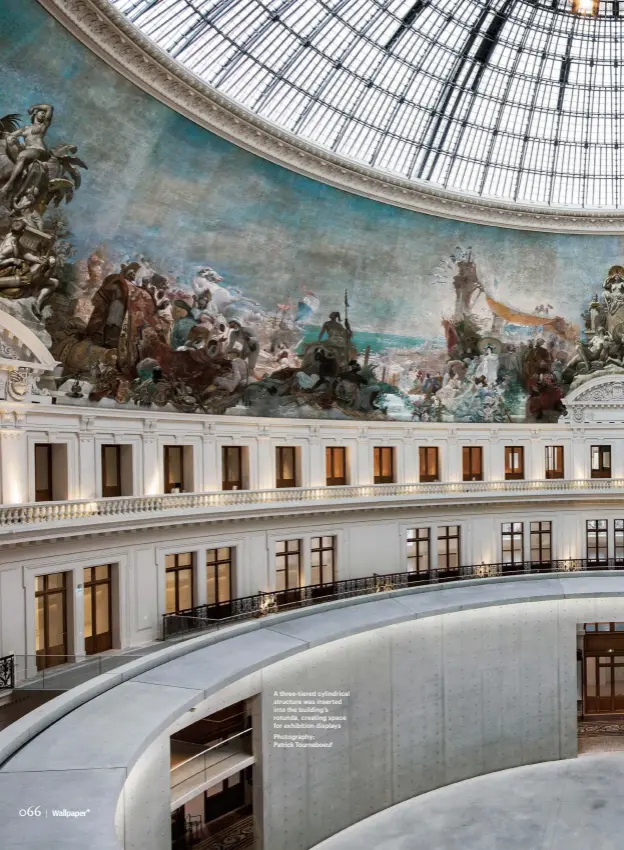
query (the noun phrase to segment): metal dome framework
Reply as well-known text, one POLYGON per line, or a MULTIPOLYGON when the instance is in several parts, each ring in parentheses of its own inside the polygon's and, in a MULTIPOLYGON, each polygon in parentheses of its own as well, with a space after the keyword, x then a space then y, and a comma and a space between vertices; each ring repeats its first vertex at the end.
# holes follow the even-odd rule
POLYGON ((624 207, 624 154, 622 146, 624 9, 620 18, 619 0, 599 1, 591 15, 574 13, 569 0, 386 0, 111 0, 112 4, 156 44, 202 80, 266 120, 324 148, 385 172, 472 195, 554 206, 616 209, 624 207))

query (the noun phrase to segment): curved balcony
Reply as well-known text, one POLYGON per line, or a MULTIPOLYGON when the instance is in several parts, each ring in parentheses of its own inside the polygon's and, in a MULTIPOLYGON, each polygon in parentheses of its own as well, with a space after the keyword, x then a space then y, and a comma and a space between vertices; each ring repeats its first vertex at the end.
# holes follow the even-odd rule
POLYGON ((153 525, 178 524, 182 515, 186 522, 224 521, 224 514, 233 519, 274 514, 275 506, 292 509, 297 513, 362 509, 368 507, 399 506, 404 507, 452 503, 495 502, 561 498, 577 500, 596 495, 620 497, 624 491, 624 478, 607 479, 556 479, 501 481, 409 483, 229 491, 151 495, 29 503, 0 506, 0 544, 9 537, 13 543, 16 536, 32 537, 45 536, 45 532, 57 533, 67 526, 69 533, 84 534, 86 526, 100 526, 102 530, 110 530, 111 524, 118 528, 121 521, 128 526, 148 527, 153 525))

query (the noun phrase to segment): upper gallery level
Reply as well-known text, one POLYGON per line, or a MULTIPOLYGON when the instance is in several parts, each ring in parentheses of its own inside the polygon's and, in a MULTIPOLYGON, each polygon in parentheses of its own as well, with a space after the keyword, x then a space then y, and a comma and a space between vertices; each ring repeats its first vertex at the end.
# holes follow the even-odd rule
POLYGON ((66 529, 79 534, 88 526, 120 528, 157 526, 179 519, 181 512, 201 522, 271 515, 278 506, 289 512, 339 511, 360 506, 418 506, 483 502, 586 499, 590 495, 620 499, 624 482, 624 426, 615 424, 471 424, 321 421, 196 416, 148 410, 100 410, 68 404, 12 404, 0 402, 0 480, 1 484, 0 539, 12 543, 66 529))

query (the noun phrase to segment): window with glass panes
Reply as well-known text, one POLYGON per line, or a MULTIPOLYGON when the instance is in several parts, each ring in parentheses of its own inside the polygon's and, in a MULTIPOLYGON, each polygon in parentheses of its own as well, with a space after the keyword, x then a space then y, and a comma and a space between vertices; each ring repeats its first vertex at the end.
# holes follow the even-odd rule
POLYGON ((347 460, 345 447, 326 447, 326 482, 327 486, 334 486, 345 485, 347 482, 346 476, 347 460))
POLYGON ((296 476, 296 448, 292 446, 280 446, 276 448, 276 488, 287 488, 297 486, 296 476))
POLYGON ((611 477, 611 446, 591 446, 591 478, 607 478, 611 477))
POLYGON ((624 564, 624 520, 614 520, 614 559, 617 564, 624 564))
POLYGON ((551 560, 551 534, 552 530, 550 521, 532 521, 530 524, 530 556, 532 564, 548 564, 551 560))
POLYGON ((592 623, 585 623, 584 628, 586 632, 624 632, 624 622, 596 622, 592 623))
POLYGON ((462 455, 463 481, 472 481, 483 480, 483 449, 479 446, 462 447, 462 455))
POLYGON ((519 564, 523 562, 523 552, 524 530, 522 522, 502 523, 502 562, 505 564, 519 564))
POLYGON ((335 536, 324 536, 311 538, 311 585, 333 584, 335 580, 336 540, 335 536))
POLYGON ((194 553, 180 553, 166 556, 166 613, 175 613, 193 608, 193 579, 194 553))
POLYGON ((607 520, 587 520, 586 527, 587 560, 591 563, 598 564, 606 564, 608 559, 608 527, 607 520))
POLYGON ((560 479, 564 478, 564 450, 563 446, 545 446, 545 475, 546 479, 560 479))
POLYGON ((92 654, 112 649, 112 582, 111 565, 101 565, 93 567, 85 568, 83 593, 84 605, 84 628, 85 650, 86 654, 92 654))
POLYGON ((406 537, 407 551, 407 566, 408 572, 415 573, 427 573, 430 568, 430 528, 415 528, 413 529, 408 529, 406 537))
POLYGON ((440 480, 439 473, 439 451, 438 447, 428 446, 419 448, 419 477, 421 482, 434 482, 440 480))
POLYGON ((520 446, 507 446, 505 449, 505 480, 520 480, 524 478, 524 448, 520 446))
POLYGON ((394 447, 374 447, 374 483, 394 483, 395 477, 395 451, 394 447))
POLYGON ((455 525, 453 526, 440 526, 437 530, 437 567, 438 571, 455 570, 459 569, 460 563, 460 527, 455 525))
POLYGON ((243 447, 239 446, 224 446, 222 449, 222 489, 227 491, 243 489, 243 447))
POLYGON ((233 551, 233 550, 230 546, 206 550, 207 605, 217 605, 230 602, 232 598, 233 551))
POLYGON ((278 541, 276 544, 276 591, 281 591, 295 589, 301 587, 302 559, 302 544, 301 540, 296 539, 292 540, 278 541))

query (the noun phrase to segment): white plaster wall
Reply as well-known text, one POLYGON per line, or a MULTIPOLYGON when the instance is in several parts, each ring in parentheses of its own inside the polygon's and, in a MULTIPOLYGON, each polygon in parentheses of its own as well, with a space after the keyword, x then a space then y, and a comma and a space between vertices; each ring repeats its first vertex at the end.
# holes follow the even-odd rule
POLYGON ((384 628, 313 649, 268 668, 262 676, 262 740, 263 850, 306 850, 327 837, 372 813, 426 791, 473 776, 524 764, 573 757, 576 753, 576 622, 624 619, 624 600, 590 599, 559 602, 536 602, 454 613, 384 628), (278 690, 293 691, 350 690, 345 729, 317 733, 317 740, 334 740, 332 749, 273 749, 271 699, 278 690))

